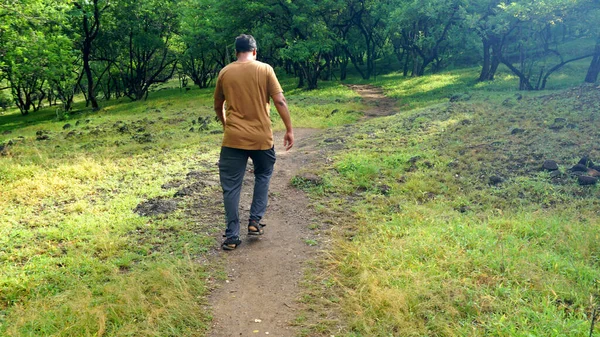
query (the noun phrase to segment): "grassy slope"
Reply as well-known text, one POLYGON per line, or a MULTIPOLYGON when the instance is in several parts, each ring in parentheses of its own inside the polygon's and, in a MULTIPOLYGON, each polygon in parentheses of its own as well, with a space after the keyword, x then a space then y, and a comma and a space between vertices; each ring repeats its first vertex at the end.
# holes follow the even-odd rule
MULTIPOLYGON (((423 78, 405 79, 393 74, 380 78, 379 82, 390 96, 398 98, 402 112, 395 116, 370 121, 352 128, 332 130, 329 134, 346 139, 347 150, 319 173, 327 178, 325 184, 312 190, 316 198, 320 198, 324 215, 333 213, 339 224, 355 224, 340 230, 329 262, 334 270, 322 283, 337 286, 348 324, 346 336, 585 336, 589 334, 591 313, 599 295, 597 290, 600 222, 598 211, 600 192, 597 187, 580 187, 575 179, 566 175, 554 179, 540 169, 544 159, 556 159, 563 173, 586 153, 600 162, 600 149, 597 144, 597 114, 600 109, 600 90, 592 86, 561 91, 524 94, 520 101, 508 88, 515 81, 502 73, 498 82, 474 85, 468 82, 477 74, 472 70, 463 70, 423 78), (470 101, 447 103, 449 94, 467 92, 471 97, 470 101), (572 128, 549 130, 556 118, 565 118, 572 128), (498 185, 489 184, 490 176, 501 176, 505 181, 498 185), (350 206, 352 210, 347 219, 340 218, 350 206), (525 129, 523 133, 511 134, 514 128, 525 129)), ((577 80, 568 71, 561 75, 565 88, 577 80)), ((325 329, 317 324, 314 334, 325 329)), ((338 297, 332 296, 331 302, 338 302, 338 297)))
POLYGON ((161 190, 162 184, 194 168, 192 163, 209 159, 214 153, 217 137, 201 137, 187 132, 189 120, 199 115, 209 115, 208 99, 193 99, 189 92, 186 100, 175 100, 163 94, 145 103, 114 104, 97 113, 83 113, 65 122, 54 121, 52 110, 41 111, 25 119, 15 114, 2 117, 2 129, 13 131, 4 139, 25 136, 24 140, 11 147, 0 161, 0 178, 4 187, 0 202, 4 211, 0 219, 2 272, 1 279, 2 334, 84 336, 103 332, 109 335, 188 335, 202 329, 207 317, 195 299, 206 291, 206 266, 197 265, 194 261, 212 241, 207 235, 198 235, 188 226, 184 212, 178 211, 174 216, 150 219, 138 216, 131 211, 140 202, 152 197, 172 195, 173 191, 161 190), (35 141, 35 131, 49 130, 50 141, 35 141), (132 135, 152 133, 153 142, 139 143, 132 135), (130 126, 130 131, 121 134, 114 125, 119 120, 130 126), (62 131, 62 126, 67 122, 73 125, 72 129, 62 131), (66 133, 73 130, 76 135, 66 139, 66 133), (147 129, 143 133, 135 132, 140 127, 147 129), (204 106, 196 108, 196 100, 204 106), (208 150, 199 154, 198 148, 208 150))
MULTIPOLYGON (((211 278, 219 276, 218 267, 206 265, 206 253, 217 245, 213 237, 222 231, 221 205, 212 201, 218 193, 218 187, 208 187, 202 194, 210 197, 182 198, 176 211, 168 216, 142 217, 133 212, 136 205, 149 199, 173 197, 175 189, 164 190, 160 186, 174 180, 183 180, 189 171, 204 171, 214 179, 218 179, 215 169, 221 135, 209 133, 220 129, 216 122, 208 123, 208 131, 198 132, 198 125, 191 122, 199 117, 212 117, 212 90, 182 91, 170 89, 151 94, 146 102, 107 102, 101 111, 94 113, 79 105, 78 112, 66 121, 57 121, 53 108, 34 113, 24 118, 14 111, 0 117, 0 144, 13 141, 0 158, 0 210, 0 335, 25 336, 54 335, 58 336, 125 335, 162 336, 200 336, 210 317, 201 303, 211 278), (36 141, 36 131, 47 130, 50 140, 36 141), (117 129, 127 124, 128 130, 122 133, 117 129), (66 123, 73 125, 70 129, 62 130, 66 123)), ((321 92, 302 94, 293 88, 293 81, 284 81, 297 126, 333 126, 354 121, 361 115, 352 111, 361 108, 355 94, 340 85, 330 84, 326 96, 321 92), (344 106, 343 112, 329 118, 330 111, 340 101, 344 106)), ((278 116, 274 116, 277 128, 282 128, 278 116)))

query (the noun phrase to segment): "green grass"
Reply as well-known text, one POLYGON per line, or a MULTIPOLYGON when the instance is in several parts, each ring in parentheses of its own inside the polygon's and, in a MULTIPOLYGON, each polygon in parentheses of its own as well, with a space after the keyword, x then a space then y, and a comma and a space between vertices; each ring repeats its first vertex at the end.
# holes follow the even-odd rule
MULTIPOLYGON (((477 82, 479 68, 460 68, 420 77, 405 77, 399 72, 393 72, 377 76, 374 80, 365 80, 356 77, 348 78, 347 83, 371 84, 383 88, 387 96, 398 100, 397 107, 402 111, 425 107, 440 103, 447 102, 449 97, 456 94, 468 94, 473 100, 486 100, 501 102, 507 98, 515 95, 518 88, 518 78, 502 64, 498 70, 495 80, 491 82, 477 82)), ((573 87, 582 83, 589 64, 589 59, 568 64, 552 75, 549 79, 546 90, 534 92, 521 92, 521 94, 533 96, 546 94, 553 91, 573 87)))
POLYGON ((194 228, 196 221, 185 212, 185 199, 177 212, 167 217, 144 218, 132 212, 137 204, 151 198, 172 196, 175 191, 161 189, 162 184, 203 166, 198 163, 214 160, 218 146, 218 135, 205 135, 188 131, 192 119, 202 115, 211 115, 211 109, 196 104, 209 102, 207 90, 200 98, 191 96, 186 100, 175 100, 173 95, 158 95, 147 102, 114 102, 94 114, 82 107, 66 121, 57 121, 50 108, 27 117, 14 113, 0 117, 1 129, 13 131, 2 138, 15 140, 0 161, 0 177, 3 187, 0 202, 3 212, 0 218, 0 260, 2 271, 0 278, 0 334, 15 336, 51 335, 62 336, 121 335, 171 336, 194 335, 205 329, 210 316, 203 307, 202 295, 206 294, 210 265, 199 265, 196 260, 215 244, 212 237, 194 228), (50 140, 36 141, 35 133, 41 130, 49 132, 50 140), (117 120, 127 124, 131 130, 125 133, 117 132, 117 120), (137 141, 136 135, 151 133, 152 142, 137 141), (67 130, 61 129, 66 122, 73 126, 67 130), (135 130, 144 127, 143 133, 135 130), (73 130, 74 136, 66 137, 73 130))
MULTIPOLYGON (((401 114, 345 128, 338 127, 356 122, 366 111, 359 96, 339 83, 323 82, 319 91, 296 90, 294 79, 282 78, 295 127, 328 128, 328 136, 345 139, 346 152, 329 154, 334 160, 329 166, 317 169, 324 182, 317 187, 296 179, 293 184, 310 192, 323 219, 307 225, 310 230, 326 231, 319 224, 334 224, 334 240, 323 266, 310 271, 303 300, 312 312, 342 309, 340 320, 323 314, 298 316, 302 336, 339 335, 339 325, 345 325, 345 336, 469 336, 584 335, 589 327, 591 309, 596 302, 599 252, 597 202, 598 188, 581 188, 568 177, 556 182, 538 169, 544 158, 557 159, 563 171, 586 152, 599 159, 594 120, 600 104, 593 90, 561 90, 577 82, 583 63, 570 65, 550 83, 552 91, 515 95, 516 79, 502 71, 494 83, 475 83, 476 69, 458 70, 420 78, 405 78, 396 74, 379 76, 373 84, 382 86, 388 95, 397 99, 401 114), (555 132, 547 129, 559 116, 578 127, 555 132), (467 93, 471 100, 447 104, 450 95, 467 93), (490 175, 500 175, 505 182, 495 187, 488 184, 490 175), (524 133, 510 134, 515 127, 525 129, 524 133)), ((213 186, 193 198, 180 198, 175 213, 145 218, 132 211, 139 203, 156 198, 171 198, 176 190, 160 188, 172 180, 184 180, 189 171, 201 171, 215 179, 221 127, 212 120, 212 90, 165 89, 151 94, 146 102, 130 102, 126 100, 103 102, 101 111, 93 112, 78 102, 66 120, 58 120, 54 107, 23 117, 13 109, 0 117, 0 143, 12 143, 0 158, 0 335, 15 336, 132 336, 203 336, 211 318, 204 306, 211 279, 219 279, 223 272, 206 257, 217 244, 214 237, 222 231, 222 207, 213 201, 219 187, 213 186), (197 118, 209 117, 208 130, 198 132, 197 118), (47 132, 49 140, 35 140, 38 131, 47 132)), ((273 113, 274 128, 284 129, 277 115, 273 113)), ((321 244, 321 240, 306 239, 306 245, 321 244)))
MULTIPOLYGON (((582 187, 566 175, 556 181, 540 170, 544 159, 556 160, 564 172, 585 154, 600 161, 593 122, 600 105, 600 95, 596 87, 587 87, 526 96, 521 101, 514 98, 514 92, 505 93, 500 101, 476 97, 467 102, 444 103, 445 92, 420 97, 430 107, 413 109, 394 116, 370 121, 353 127, 329 131, 332 137, 346 137, 347 150, 336 157, 325 177, 327 189, 321 200, 321 210, 337 210, 333 217, 351 217, 341 222, 357 225, 339 229, 329 261, 342 300, 340 308, 346 312, 348 336, 588 336, 592 310, 598 303, 597 281, 600 277, 598 233, 600 221, 597 210, 600 193, 597 187, 582 187), (554 131, 548 128, 559 116, 575 126, 554 131), (491 186, 489 177, 499 175, 505 182, 491 186), (524 128, 525 133, 511 134, 514 127, 524 128)), ((439 85, 440 77, 421 78, 421 88, 439 85)), ((412 78, 394 84, 400 90, 416 84, 412 78)), ((441 78, 453 78, 442 73, 441 78)))
MULTIPOLYGON (((352 123, 358 120, 363 114, 361 100, 360 96, 340 83, 332 82, 323 82, 319 84, 320 88, 319 90, 308 91, 295 88, 296 83, 296 79, 283 78, 282 83, 284 91, 295 126, 314 128, 327 128, 352 123)), ((278 116, 275 112, 272 114, 278 122, 278 116)))
MULTIPOLYGON (((221 205, 212 201, 218 194, 218 186, 208 187, 199 197, 178 199, 178 208, 174 213, 144 218, 133 212, 137 205, 151 199, 172 197, 176 189, 162 189, 161 185, 173 181, 185 181, 187 172, 201 170, 217 182, 216 163, 221 140, 220 125, 213 120, 212 89, 183 91, 169 87, 150 94, 148 101, 130 102, 126 99, 101 102, 102 109, 94 113, 79 101, 67 118, 60 121, 53 106, 23 117, 14 108, 0 117, 0 144, 10 144, 0 158, 0 209, 0 335, 19 336, 132 336, 195 336, 204 334, 211 316, 204 306, 210 278, 219 278, 220 269, 209 262, 207 252, 217 247, 215 235, 223 230, 221 205), (196 119, 209 117, 208 130, 199 131, 196 119), (48 135, 50 140, 36 140, 38 131, 48 135)), ((283 80, 295 127, 326 127, 350 123, 360 118, 360 99, 350 90, 339 84, 329 84, 324 91, 307 93, 293 88, 292 80, 283 80)), ((274 128, 280 131, 284 127, 273 109, 274 128)), ((307 239, 306 245, 314 245, 317 241, 307 239)))

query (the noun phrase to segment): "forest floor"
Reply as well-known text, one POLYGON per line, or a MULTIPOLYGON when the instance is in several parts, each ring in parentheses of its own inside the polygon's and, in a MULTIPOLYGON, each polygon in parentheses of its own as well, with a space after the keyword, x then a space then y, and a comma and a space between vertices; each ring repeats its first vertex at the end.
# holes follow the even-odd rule
MULTIPOLYGON (((258 237, 242 236, 243 244, 233 252, 223 252, 227 277, 210 295, 210 305, 212 309, 213 325, 207 336, 221 337, 262 335, 266 334, 285 337, 298 335, 303 325, 294 323, 303 308, 299 298, 303 290, 301 283, 305 275, 306 262, 316 259, 320 249, 327 249, 325 234, 327 225, 315 212, 307 195, 290 183, 297 176, 304 180, 303 171, 325 165, 328 159, 339 149, 333 141, 327 141, 326 131, 311 129, 295 128, 296 144, 292 150, 285 152, 281 145, 282 132, 275 134, 277 159, 273 177, 271 181, 269 207, 263 221, 266 225, 264 235, 258 237)), ((392 115, 396 112, 394 107, 395 101, 386 97, 380 88, 368 85, 348 85, 360 95, 368 109, 365 113, 364 120, 376 117, 392 115)), ((253 180, 252 169, 250 165, 244 180, 241 203, 241 229, 243 234, 252 196, 253 180)))

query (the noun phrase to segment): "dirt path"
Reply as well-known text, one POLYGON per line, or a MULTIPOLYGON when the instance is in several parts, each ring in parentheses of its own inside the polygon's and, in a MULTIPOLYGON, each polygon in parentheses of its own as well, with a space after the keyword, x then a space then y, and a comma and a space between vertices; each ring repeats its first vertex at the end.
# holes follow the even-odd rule
POLYGON ((375 117, 380 117, 392 115, 398 112, 395 107, 396 101, 385 96, 382 88, 370 85, 347 85, 347 87, 353 90, 361 96, 364 104, 371 108, 365 113, 363 120, 375 117))
MULTIPOLYGON (((295 332, 290 324, 295 317, 298 306, 296 299, 298 292, 298 284, 303 275, 303 263, 315 255, 317 249, 304 243, 311 235, 308 226, 315 217, 309 206, 309 202, 304 192, 290 186, 289 181, 298 170, 308 164, 308 152, 315 152, 314 147, 308 146, 310 139, 318 130, 302 129, 295 129, 296 145, 289 153, 281 148, 282 134, 275 134, 277 160, 270 188, 270 196, 268 210, 263 220, 266 225, 265 234, 259 237, 248 237, 242 233, 242 245, 234 251, 227 253, 227 280, 221 287, 213 292, 210 300, 213 311, 213 327, 208 336, 220 337, 269 335, 274 336, 294 336, 295 332)), ((254 177, 251 172, 247 172, 242 190, 241 211, 241 232, 245 233, 245 227, 249 212, 254 177)))
MULTIPOLYGON (((259 237, 248 237, 242 233, 243 244, 234 251, 225 253, 227 280, 211 294, 210 303, 213 313, 213 326, 207 335, 211 337, 256 336, 265 335, 281 337, 296 336, 298 330, 291 324, 300 308, 297 299, 300 293, 299 283, 303 276, 305 262, 316 256, 318 247, 311 247, 306 242, 313 234, 308 227, 311 223, 320 222, 309 205, 309 201, 304 192, 290 186, 290 179, 302 169, 316 165, 320 165, 326 156, 323 149, 318 149, 317 145, 324 136, 326 131, 307 129, 295 129, 296 144, 291 151, 285 152, 281 146, 283 134, 279 133, 275 135, 277 158, 275 169, 271 182, 269 206, 263 222, 267 224, 264 235, 259 237)), ((362 96, 366 105, 372 107, 366 113, 366 119, 395 113, 393 100, 385 98, 380 88, 354 85, 350 87, 362 96)), ((241 230, 244 234, 252 196, 253 175, 247 171, 242 190, 242 198, 240 205, 241 230)))

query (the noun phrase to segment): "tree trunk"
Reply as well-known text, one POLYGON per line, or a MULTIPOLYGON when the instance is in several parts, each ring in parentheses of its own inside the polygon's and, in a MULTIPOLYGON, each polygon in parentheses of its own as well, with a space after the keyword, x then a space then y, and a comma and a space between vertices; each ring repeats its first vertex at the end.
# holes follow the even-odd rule
POLYGON ((298 79, 298 83, 297 88, 303 88, 305 84, 304 83, 305 78, 304 74, 299 65, 297 62, 294 62, 293 65, 294 70, 298 79))
POLYGON ((360 69, 359 65, 360 59, 351 54, 350 50, 345 46, 344 48, 348 57, 349 57, 352 63, 356 70, 361 76, 363 78, 365 78, 365 73, 360 69))
POLYGON ((12 94, 14 98, 14 101, 22 115, 25 116, 29 114, 29 110, 31 105, 31 100, 29 96, 29 95, 23 93, 24 90, 18 85, 13 85, 11 88, 12 94))
POLYGON ((421 62, 419 62, 419 57, 417 52, 413 50, 412 55, 412 59, 413 67, 411 76, 414 77, 418 77, 423 75, 424 71, 421 67, 421 62))
POLYGON ((403 75, 404 77, 408 76, 408 74, 410 63, 410 54, 407 52, 406 52, 404 57, 405 59, 403 67, 403 75))
POLYGON ((500 63, 501 63, 500 58, 501 60, 501 51, 502 45, 499 43, 494 43, 493 45, 492 43, 492 48, 491 65, 489 73, 488 78, 489 81, 493 81, 495 77, 495 74, 500 63))
POLYGON ((480 82, 489 80, 491 68, 491 55, 490 51, 491 45, 488 39, 484 38, 482 38, 483 50, 483 61, 482 68, 478 81, 480 82))
POLYGON ((585 80, 586 83, 595 83, 597 80, 600 73, 600 39, 599 39, 596 44, 595 50, 595 54, 592 59, 590 66, 589 66, 585 80))
POLYGON ((513 73, 519 77, 519 90, 529 90, 529 91, 533 90, 533 86, 530 83, 529 79, 525 74, 515 67, 507 60, 503 58, 501 60, 503 64, 505 64, 513 73))
MULTIPOLYGON (((547 81, 550 75, 556 71, 560 69, 565 65, 571 62, 577 61, 588 57, 595 56, 592 54, 589 54, 577 57, 576 57, 562 62, 556 65, 549 70, 543 77, 543 80, 542 77, 543 73, 540 74, 540 78, 542 79, 541 84, 541 86, 538 84, 539 89, 541 90, 545 89, 547 81)), ((595 82, 590 82, 593 83, 595 82)))
POLYGON ((366 60, 367 70, 363 79, 367 80, 370 79, 373 73, 374 67, 374 57, 375 59, 374 52, 375 48, 374 47, 374 43, 370 37, 367 39, 367 43, 366 60))
POLYGON ((597 55, 593 57, 593 58, 587 73, 585 80, 586 83, 595 83, 597 80, 600 73, 600 55, 597 55))
POLYGON ((299 74, 298 79, 298 83, 297 88, 299 88, 299 89, 304 87, 304 76, 303 74, 299 74))
POLYGON ((320 63, 322 58, 322 54, 318 54, 315 61, 312 65, 311 62, 307 61, 303 64, 300 64, 305 75, 307 82, 308 86, 308 90, 312 90, 317 89, 318 85, 318 80, 320 76, 322 69, 320 63))
MULTIPOLYGON (((98 110, 99 108, 94 91, 94 80, 90 65, 90 60, 92 44, 98 34, 100 23, 100 16, 101 10, 99 9, 98 0, 93 0, 94 7, 94 11, 93 15, 94 21, 91 26, 86 12, 83 16, 83 22, 84 38, 82 46, 82 52, 83 66, 87 81, 87 99, 89 103, 91 103, 93 110, 98 110)), ((82 7, 76 3, 76 6, 82 7)))
POLYGON ((349 61, 347 57, 342 57, 341 61, 340 62, 340 80, 343 81, 346 79, 347 75, 347 66, 349 61))
POLYGON ((86 107, 88 106, 89 102, 86 91, 85 90, 85 89, 81 83, 79 83, 80 89, 82 93, 84 96, 84 98, 86 102, 86 107))

